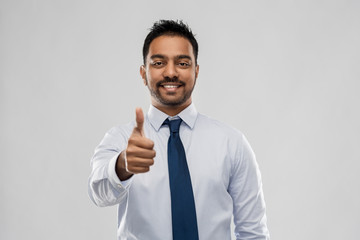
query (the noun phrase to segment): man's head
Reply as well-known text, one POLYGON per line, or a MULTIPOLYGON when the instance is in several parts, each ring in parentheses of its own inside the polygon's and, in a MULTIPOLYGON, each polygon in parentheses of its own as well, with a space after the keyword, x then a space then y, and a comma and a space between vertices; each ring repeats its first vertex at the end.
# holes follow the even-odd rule
POLYGON ((143 62, 145 66, 146 64, 146 58, 148 54, 150 45, 152 41, 156 38, 164 35, 173 36, 179 36, 187 39, 191 44, 193 49, 193 53, 195 58, 195 62, 197 65, 198 49, 198 44, 190 28, 185 24, 181 21, 167 20, 160 20, 157 22, 155 22, 147 36, 144 41, 143 50, 143 62))
POLYGON ((153 106, 170 115, 176 115, 192 103, 191 96, 198 75, 199 67, 196 60, 198 48, 197 43, 191 31, 186 25, 181 22, 162 20, 155 23, 151 31, 145 40, 143 51, 144 55, 144 65, 141 66, 140 73, 144 83, 149 89, 153 106))

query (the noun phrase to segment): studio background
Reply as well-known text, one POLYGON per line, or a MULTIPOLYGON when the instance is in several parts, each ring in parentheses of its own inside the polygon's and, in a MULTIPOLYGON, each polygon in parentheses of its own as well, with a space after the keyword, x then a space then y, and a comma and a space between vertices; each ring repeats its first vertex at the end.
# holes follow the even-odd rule
POLYGON ((89 240, 116 239, 116 207, 98 208, 87 197, 87 180, 90 173, 90 159, 95 148, 109 128, 115 125, 126 123, 134 119, 134 107, 141 106, 146 112, 150 103, 148 91, 139 76, 139 67, 142 63, 141 51, 144 38, 153 22, 159 19, 184 19, 196 34, 200 46, 199 59, 200 71, 193 99, 200 112, 227 123, 241 130, 247 137, 255 151, 262 174, 269 228, 273 240, 358 240, 360 206, 360 106, 359 82, 360 78, 360 1, 343 0, 323 1, 152 1, 18 0, 0 0, 0 240, 32 239, 41 240, 85 239, 89 240))

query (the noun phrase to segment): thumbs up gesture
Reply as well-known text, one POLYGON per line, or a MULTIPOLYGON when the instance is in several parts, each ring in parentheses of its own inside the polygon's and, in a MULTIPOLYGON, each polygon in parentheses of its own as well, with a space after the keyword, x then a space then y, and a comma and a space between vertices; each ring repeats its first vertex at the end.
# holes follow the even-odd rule
POLYGON ((128 145, 126 150, 119 155, 116 167, 116 171, 118 176, 120 180, 125 180, 129 178, 134 174, 147 172, 150 170, 150 166, 154 164, 154 158, 156 154, 153 141, 145 137, 144 130, 143 131, 144 116, 143 112, 141 108, 136 108, 136 124, 130 137, 128 140, 128 145))

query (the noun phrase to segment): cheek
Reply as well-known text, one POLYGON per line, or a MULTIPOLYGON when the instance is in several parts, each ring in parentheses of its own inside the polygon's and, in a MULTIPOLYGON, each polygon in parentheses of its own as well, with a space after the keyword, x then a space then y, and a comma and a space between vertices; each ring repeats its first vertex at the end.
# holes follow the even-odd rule
POLYGON ((194 83, 196 79, 196 74, 193 72, 189 72, 183 75, 184 79, 188 79, 186 80, 190 83, 194 83))
POLYGON ((147 86, 153 88, 157 87, 156 86, 156 82, 158 82, 151 76, 147 76, 147 86))
POLYGON ((157 81, 161 79, 162 76, 160 72, 158 71, 149 71, 147 75, 146 76, 148 81, 151 82, 157 81))

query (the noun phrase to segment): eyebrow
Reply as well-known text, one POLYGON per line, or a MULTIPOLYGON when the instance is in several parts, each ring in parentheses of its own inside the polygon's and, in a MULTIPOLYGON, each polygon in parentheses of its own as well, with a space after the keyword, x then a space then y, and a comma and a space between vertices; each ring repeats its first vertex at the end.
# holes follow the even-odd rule
POLYGON ((151 59, 160 58, 161 59, 165 59, 165 56, 164 56, 160 54, 157 54, 153 55, 149 58, 151 59))
POLYGON ((175 59, 187 59, 192 60, 190 56, 186 55, 180 55, 175 57, 177 58, 175 59))
MULTIPOLYGON (((157 59, 155 58, 161 59, 165 59, 166 57, 164 55, 160 54, 155 54, 151 56, 150 59, 157 59)), ((188 55, 179 55, 174 58, 178 60, 181 59, 187 59, 192 60, 190 56, 188 55)))

